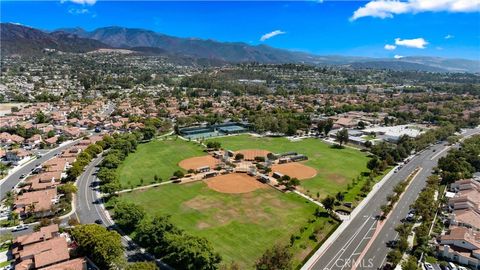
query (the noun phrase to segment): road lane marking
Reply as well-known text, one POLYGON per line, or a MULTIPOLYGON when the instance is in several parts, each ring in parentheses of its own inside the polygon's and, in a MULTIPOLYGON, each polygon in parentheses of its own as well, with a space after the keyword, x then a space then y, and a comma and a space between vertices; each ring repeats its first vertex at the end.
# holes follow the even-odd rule
MULTIPOLYGON (((371 239, 373 236, 373 235, 369 237, 364 237, 371 231, 373 227, 376 223, 375 221, 370 227, 367 233, 354 249, 354 253, 347 259, 348 265, 351 261, 351 259, 360 246, 364 241, 365 240, 371 239)), ((347 264, 343 264, 345 265, 340 269, 343 270, 346 265, 347 267, 347 264)), ((354 261, 354 263, 358 263, 356 262, 354 261)), ((361 253, 362 252, 358 253, 361 254, 361 253)))
MULTIPOLYGON (((394 211, 398 209, 397 207, 401 201, 404 197, 405 194, 412 185, 417 177, 423 169, 423 167, 419 167, 419 169, 412 178, 405 189, 405 190, 400 196, 398 200, 393 206, 392 210, 382 222, 380 222, 376 229, 377 229, 365 248, 364 249, 358 259, 358 261, 361 261, 368 251, 370 247, 374 242, 376 238, 380 233, 384 227, 389 228, 384 225, 395 225, 390 217, 394 211)), ((355 270, 357 269, 356 265, 355 265, 350 269, 355 270)), ((388 238, 389 233, 387 233, 386 236, 388 238)), ((394 227, 389 227, 392 228, 394 227)))
MULTIPOLYGON (((371 218, 366 218, 366 219, 363 224, 359 228, 349 239, 344 245, 340 251, 327 263, 326 268, 330 268, 331 267, 327 267, 332 263, 335 259, 335 264, 338 260, 338 259, 342 257, 346 250, 357 236, 365 226, 370 219, 371 218)), ((376 223, 375 221, 374 224, 376 223)))
POLYGON ((444 152, 451 148, 449 145, 448 147, 446 147, 437 153, 433 156, 432 156, 430 160, 433 160, 444 152))

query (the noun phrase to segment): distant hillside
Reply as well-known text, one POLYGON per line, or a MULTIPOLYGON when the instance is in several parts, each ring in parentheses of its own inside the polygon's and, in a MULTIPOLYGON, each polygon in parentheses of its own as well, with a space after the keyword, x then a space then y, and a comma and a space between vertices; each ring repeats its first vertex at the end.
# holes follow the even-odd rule
POLYGON ((177 54, 197 58, 216 59, 229 62, 250 62, 255 61, 265 63, 299 62, 301 61, 312 62, 308 54, 293 52, 285 50, 276 49, 265 45, 253 46, 240 42, 220 42, 212 40, 207 40, 191 38, 180 38, 157 33, 149 30, 118 27, 103 27, 90 32, 78 28, 70 29, 61 29, 85 38, 89 38, 97 40, 115 47, 127 48, 138 47, 144 48, 149 47, 159 48, 173 54, 177 54))
POLYGON ((434 67, 422 64, 402 61, 398 60, 399 61, 376 61, 356 62, 349 65, 351 68, 358 69, 386 69, 398 71, 408 71, 415 70, 431 72, 448 72, 448 70, 442 68, 434 67))
POLYGON ((174 62, 184 64, 192 63, 210 65, 221 65, 227 63, 253 62, 266 63, 300 63, 316 65, 336 65, 359 69, 370 68, 374 69, 413 70, 433 72, 480 72, 480 61, 461 59, 450 59, 435 57, 407 57, 396 59, 343 56, 329 55, 323 56, 274 48, 266 45, 258 45, 254 46, 240 42, 220 42, 208 39, 182 38, 170 36, 148 30, 112 26, 100 28, 89 32, 81 28, 63 28, 53 32, 47 33, 37 29, 9 23, 0 24, 2 54, 30 54, 42 52, 44 48, 48 48, 68 52, 88 52, 103 48, 117 48, 128 49, 140 54, 151 55, 160 55, 168 57, 174 62))
POLYGON ((436 72, 480 72, 480 62, 463 59, 447 59, 435 57, 407 57, 400 59, 378 59, 365 57, 335 56, 322 56, 273 48, 265 45, 252 46, 242 42, 222 42, 192 38, 180 38, 157 33, 150 30, 119 27, 113 26, 101 28, 88 32, 80 28, 62 29, 86 38, 92 38, 115 47, 123 47, 127 48, 138 47, 146 48, 153 47, 162 49, 166 52, 195 58, 216 59, 228 62, 245 62, 278 63, 303 63, 319 65, 345 65, 355 68, 389 69, 396 70, 414 70, 436 72))
POLYGON ((86 52, 101 48, 110 48, 110 46, 96 40, 82 38, 76 35, 64 32, 58 32, 48 33, 32 28, 20 25, 8 23, 0 23, 0 31, 1 53, 6 55, 15 54, 21 54, 26 55, 40 53, 45 49, 54 49, 66 52, 78 52, 76 53, 86 52))

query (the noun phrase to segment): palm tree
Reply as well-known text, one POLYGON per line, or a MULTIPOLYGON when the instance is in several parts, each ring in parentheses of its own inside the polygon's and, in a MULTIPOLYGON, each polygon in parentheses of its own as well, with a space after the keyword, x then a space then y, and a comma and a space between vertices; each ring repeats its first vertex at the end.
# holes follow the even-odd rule
POLYGON ((32 203, 28 205, 26 211, 27 209, 27 213, 32 214, 35 212, 35 205, 36 204, 32 203))

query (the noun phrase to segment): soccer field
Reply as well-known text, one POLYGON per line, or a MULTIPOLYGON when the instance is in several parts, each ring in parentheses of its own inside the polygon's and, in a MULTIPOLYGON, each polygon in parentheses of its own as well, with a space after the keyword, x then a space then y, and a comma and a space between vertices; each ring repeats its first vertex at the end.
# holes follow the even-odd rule
POLYGON ((313 196, 319 193, 320 197, 324 197, 327 195, 334 195, 340 191, 345 191, 348 184, 362 172, 368 171, 367 166, 368 158, 366 154, 358 150, 350 148, 346 148, 340 149, 334 148, 318 139, 313 138, 292 142, 285 138, 257 137, 246 135, 224 137, 216 138, 210 140, 220 142, 223 148, 231 150, 252 149, 263 149, 278 153, 293 151, 306 155, 310 159, 303 164, 313 167, 317 170, 317 175, 310 179, 301 181, 301 188, 308 192, 313 196))
POLYGON ((252 269, 255 261, 266 249, 271 247, 275 244, 288 244, 292 235, 299 238, 293 243, 293 250, 295 255, 294 262, 296 266, 300 265, 302 260, 314 249, 316 245, 336 227, 337 223, 327 216, 315 217, 314 213, 317 206, 297 195, 292 193, 282 193, 270 187, 259 189, 252 192, 240 194, 229 194, 217 192, 211 189, 203 182, 196 182, 182 185, 171 184, 143 191, 122 194, 120 199, 128 200, 141 205, 151 214, 171 215, 171 219, 175 224, 189 233, 207 238, 221 255, 224 263, 230 264, 233 260, 240 265, 240 269, 252 269))

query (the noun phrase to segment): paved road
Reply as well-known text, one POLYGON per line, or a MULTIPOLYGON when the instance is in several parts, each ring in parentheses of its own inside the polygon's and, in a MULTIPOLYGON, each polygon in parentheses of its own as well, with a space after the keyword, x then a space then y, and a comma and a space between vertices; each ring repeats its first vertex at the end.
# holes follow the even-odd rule
MULTIPOLYGON (((110 229, 114 229, 115 225, 105 212, 103 205, 103 202, 98 191, 98 187, 99 181, 96 177, 96 173, 98 170, 97 166, 101 163, 103 157, 98 157, 91 162, 85 169, 84 173, 79 178, 77 182, 78 191, 75 199, 76 209, 75 215, 82 224, 90 224, 100 220, 102 225, 110 229)), ((125 248, 125 255, 128 261, 133 262, 137 261, 154 260, 154 259, 140 249, 135 243, 125 236, 122 236, 122 243, 125 248)), ((158 266, 162 269, 170 269, 160 261, 156 260, 158 266)))
MULTIPOLYGON (((437 144, 428 148, 420 153, 396 173, 385 183, 339 236, 321 255, 310 268, 304 267, 304 269, 318 269, 325 270, 336 269, 340 270, 351 269, 356 265, 356 269, 376 269, 383 266, 387 254, 389 250, 385 244, 388 241, 396 238, 397 236, 394 229, 407 214, 410 205, 414 202, 422 188, 426 185, 425 179, 430 175, 432 170, 436 165, 439 158, 447 154, 449 147, 444 144, 437 144), (408 177, 416 168, 421 168, 417 175, 413 180, 381 228, 380 227, 374 236, 379 221, 375 217, 381 213, 380 206, 387 202, 386 196, 392 192, 394 186, 408 177)), ((463 136, 468 136, 480 131, 480 129, 466 131, 463 136)))
POLYGON ((8 191, 9 191, 14 187, 21 181, 20 176, 23 174, 27 174, 31 172, 37 165, 41 164, 55 156, 55 155, 61 153, 65 149, 71 146, 77 142, 73 141, 49 151, 40 158, 29 162, 15 172, 4 179, 0 181, 0 201, 4 199, 8 191))

